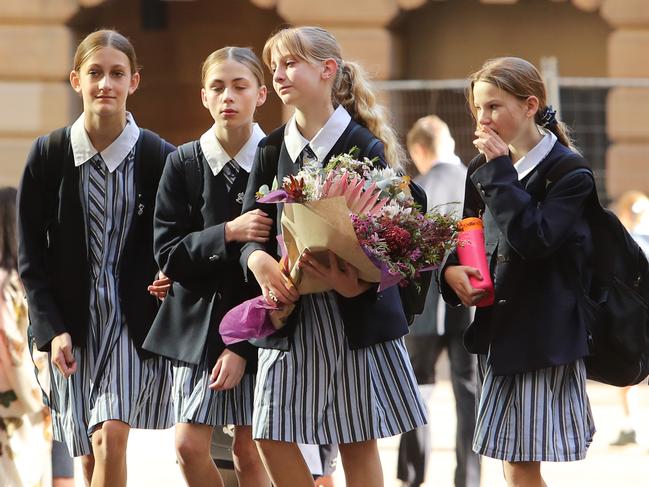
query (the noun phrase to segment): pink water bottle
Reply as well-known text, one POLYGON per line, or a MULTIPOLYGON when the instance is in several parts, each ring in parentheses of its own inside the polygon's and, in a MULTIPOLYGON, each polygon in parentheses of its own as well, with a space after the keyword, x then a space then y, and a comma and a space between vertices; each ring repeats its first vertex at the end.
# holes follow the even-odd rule
POLYGON ((479 280, 473 277, 469 278, 471 285, 475 288, 486 290, 489 293, 475 305, 478 307, 484 307, 492 305, 494 301, 494 290, 486 257, 486 252, 484 239, 483 224, 480 218, 471 217, 462 219, 459 223, 459 228, 457 252, 459 259, 461 265, 477 268, 480 272, 483 279, 479 280))

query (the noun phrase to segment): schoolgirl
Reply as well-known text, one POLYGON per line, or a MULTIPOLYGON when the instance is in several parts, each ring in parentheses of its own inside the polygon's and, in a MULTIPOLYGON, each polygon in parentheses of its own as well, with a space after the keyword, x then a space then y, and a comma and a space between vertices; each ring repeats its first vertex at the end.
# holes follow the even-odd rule
MULTIPOLYGON (((313 481, 295 443, 338 444, 348 485, 378 486, 383 484, 382 474, 376 439, 401 433, 425 423, 425 414, 402 337, 408 330, 398 290, 393 288, 377 294, 376 288, 358 279, 356 269, 349 265, 324 267, 308 256, 300 262, 305 272, 314 273, 331 284, 333 291, 302 296, 287 325, 275 335, 261 341, 253 423, 253 432, 274 485, 281 487, 312 486, 313 481)), ((378 158, 377 164, 398 166, 401 156, 395 135, 383 118, 359 66, 342 60, 337 40, 328 32, 318 27, 299 27, 279 31, 266 42, 263 55, 265 64, 272 70, 274 88, 285 105, 293 107, 295 112, 286 125, 277 129, 261 142, 247 187, 243 211, 259 207, 254 196, 259 187, 297 172, 306 157, 326 163, 332 156, 347 152, 357 145, 361 157, 378 158)), ((285 303, 298 301, 297 293, 283 278, 276 261, 276 245, 271 240, 265 244, 250 241, 242 249, 242 265, 254 274, 268 300, 285 303)), ((265 209, 278 225, 281 212, 268 205, 265 209)))
POLYGON ((171 371, 163 358, 150 358, 140 347, 157 311, 156 300, 146 291, 158 268, 153 258, 153 214, 156 190, 167 154, 174 148, 151 132, 139 129, 131 113, 126 111, 126 99, 137 90, 140 79, 134 48, 124 36, 112 30, 99 30, 87 36, 77 48, 69 82, 83 100, 83 114, 70 126, 36 140, 29 155, 18 195, 18 218, 20 237, 19 270, 27 292, 31 325, 37 347, 51 354, 51 403, 55 438, 65 442, 73 456, 83 456, 85 479, 94 486, 126 486, 126 444, 130 428, 169 428, 172 423, 170 401, 171 371))
MULTIPOLYGON (((584 214, 585 201, 595 185, 590 175, 582 173, 568 174, 554 183, 545 176, 553 165, 567 159, 581 159, 580 155, 573 149, 565 128, 546 101, 546 89, 537 68, 523 59, 507 57, 490 60, 470 78, 469 102, 477 123, 475 145, 480 154, 469 164, 463 215, 483 218, 487 254, 495 287, 495 305, 477 309, 475 320, 465 333, 465 344, 471 352, 479 354, 479 402, 473 448, 477 453, 502 460, 507 483, 511 486, 545 486, 539 469, 542 461, 569 461, 583 459, 595 431, 586 390, 586 374, 583 358, 588 352, 586 327, 580 311, 578 287, 589 288, 591 277, 587 262, 592 250, 592 239, 584 214)), ((459 265, 453 254, 441 274, 443 297, 450 303, 471 306, 482 298, 481 292, 470 285, 469 276, 479 276, 477 269, 459 265)))
POLYGON ((272 220, 259 209, 240 215, 243 197, 258 143, 265 135, 253 119, 256 108, 264 103, 266 96, 262 64, 249 48, 226 47, 211 53, 203 63, 201 97, 215 124, 197 140, 183 145, 170 155, 161 180, 156 202, 155 219, 155 253, 160 269, 174 281, 144 344, 146 349, 174 360, 173 366, 177 456, 186 481, 191 487, 224 485, 210 455, 211 434, 214 426, 233 424, 235 470, 241 486, 259 487, 270 484, 251 435, 253 399, 258 350, 246 342, 226 347, 218 332, 219 321, 230 308, 261 293, 253 281, 246 283, 238 263, 241 242, 251 240, 262 243, 268 240, 272 220))

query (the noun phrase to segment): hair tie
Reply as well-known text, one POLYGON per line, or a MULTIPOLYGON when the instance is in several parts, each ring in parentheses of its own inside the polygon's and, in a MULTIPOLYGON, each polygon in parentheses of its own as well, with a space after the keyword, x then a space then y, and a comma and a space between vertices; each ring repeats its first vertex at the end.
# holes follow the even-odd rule
POLYGON ((539 124, 541 127, 550 128, 558 124, 556 117, 556 112, 551 105, 547 105, 542 111, 540 117, 539 124))

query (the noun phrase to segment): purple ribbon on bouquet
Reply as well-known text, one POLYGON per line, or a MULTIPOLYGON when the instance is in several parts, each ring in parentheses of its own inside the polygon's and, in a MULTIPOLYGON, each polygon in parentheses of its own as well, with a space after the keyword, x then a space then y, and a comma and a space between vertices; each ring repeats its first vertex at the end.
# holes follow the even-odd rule
MULTIPOLYGON (((251 339, 263 338, 270 335, 276 331, 270 319, 270 312, 278 309, 277 305, 269 304, 263 296, 259 296, 246 301, 236 306, 225 314, 219 326, 219 331, 225 345, 229 345, 251 339)), ((282 235, 278 235, 277 238, 281 254, 286 255, 286 246, 282 235)))
POLYGON ((248 300, 235 307, 226 313, 221 322, 219 328, 220 334, 225 345, 229 345, 243 341, 256 338, 262 338, 270 335, 276 331, 270 319, 270 311, 277 309, 277 306, 269 304, 263 296, 258 297, 248 300))

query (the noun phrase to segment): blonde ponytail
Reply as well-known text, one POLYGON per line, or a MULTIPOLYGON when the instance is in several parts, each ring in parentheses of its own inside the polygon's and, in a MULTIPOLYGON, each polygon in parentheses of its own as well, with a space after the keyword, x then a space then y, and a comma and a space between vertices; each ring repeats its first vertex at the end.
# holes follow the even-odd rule
POLYGON ((385 155, 387 161, 391 167, 400 169, 405 158, 405 153, 394 130, 387 121, 384 107, 378 104, 369 84, 364 69, 357 63, 342 61, 337 78, 332 91, 332 100, 335 105, 341 104, 356 121, 365 127, 383 142, 385 155))
POLYGON ((305 26, 280 30, 268 39, 263 50, 263 61, 271 69, 271 57, 274 50, 278 49, 310 63, 317 63, 332 59, 337 62, 338 68, 332 90, 332 102, 334 106, 342 105, 358 123, 364 126, 383 142, 386 160, 391 167, 400 169, 406 156, 395 132, 389 124, 383 107, 376 103, 376 98, 370 87, 363 69, 359 64, 342 60, 339 44, 333 35, 320 27, 305 26))

